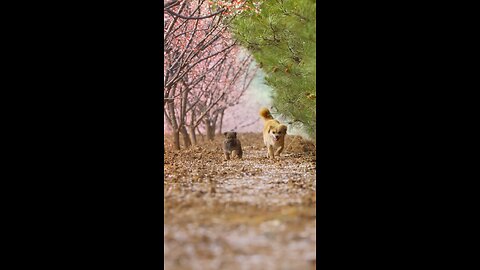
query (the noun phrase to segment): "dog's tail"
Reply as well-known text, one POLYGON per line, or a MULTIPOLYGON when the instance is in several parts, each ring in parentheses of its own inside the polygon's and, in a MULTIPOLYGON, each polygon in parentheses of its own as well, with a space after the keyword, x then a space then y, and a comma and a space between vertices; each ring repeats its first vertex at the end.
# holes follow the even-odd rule
POLYGON ((271 114, 268 108, 262 107, 264 108, 261 108, 259 113, 261 117, 262 117, 264 121, 274 119, 271 114))

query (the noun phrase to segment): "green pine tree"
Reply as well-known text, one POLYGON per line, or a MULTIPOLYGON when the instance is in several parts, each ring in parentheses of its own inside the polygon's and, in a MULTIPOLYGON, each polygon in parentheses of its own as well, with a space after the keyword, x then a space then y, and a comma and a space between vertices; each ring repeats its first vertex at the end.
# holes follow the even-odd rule
POLYGON ((258 14, 252 11, 245 12, 235 18, 232 25, 232 30, 236 39, 251 52, 266 74, 266 82, 274 89, 273 106, 276 112, 302 126, 310 137, 315 138, 316 116, 316 0, 268 0, 261 3, 261 12, 258 14))

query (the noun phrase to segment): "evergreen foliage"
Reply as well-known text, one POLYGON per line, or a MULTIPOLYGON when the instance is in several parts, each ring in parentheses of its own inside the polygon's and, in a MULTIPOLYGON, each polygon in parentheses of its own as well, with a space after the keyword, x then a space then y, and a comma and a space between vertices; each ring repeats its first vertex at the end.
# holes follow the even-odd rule
POLYGON ((308 135, 315 139, 316 115, 316 6, 315 0, 270 0, 262 2, 259 13, 252 10, 247 10, 233 20, 232 28, 235 39, 251 52, 260 66, 266 72, 266 82, 274 89, 273 104, 274 111, 291 120, 293 124, 301 123, 308 135))

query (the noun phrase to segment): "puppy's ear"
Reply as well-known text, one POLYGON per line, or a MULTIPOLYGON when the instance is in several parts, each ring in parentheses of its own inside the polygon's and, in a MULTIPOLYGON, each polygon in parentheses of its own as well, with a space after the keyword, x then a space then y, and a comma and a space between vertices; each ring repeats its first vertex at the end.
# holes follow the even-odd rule
POLYGON ((281 132, 284 134, 288 133, 287 132, 287 126, 286 125, 282 125, 281 128, 281 132))
POLYGON ((223 134, 226 138, 228 133, 228 132, 224 132, 223 134))

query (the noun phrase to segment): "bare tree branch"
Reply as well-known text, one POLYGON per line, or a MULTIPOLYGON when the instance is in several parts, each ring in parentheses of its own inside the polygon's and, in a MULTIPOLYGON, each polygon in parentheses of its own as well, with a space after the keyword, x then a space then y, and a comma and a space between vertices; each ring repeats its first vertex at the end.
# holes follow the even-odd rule
POLYGON ((172 1, 167 2, 165 3, 164 1, 164 8, 170 8, 179 4, 179 1, 178 0, 174 0, 172 1))
POLYGON ((219 10, 218 11, 208 15, 196 17, 186 16, 176 13, 170 9, 169 8, 165 8, 165 10, 173 16, 175 16, 183 19, 190 20, 197 20, 209 18, 217 15, 226 10, 223 8, 219 10))

